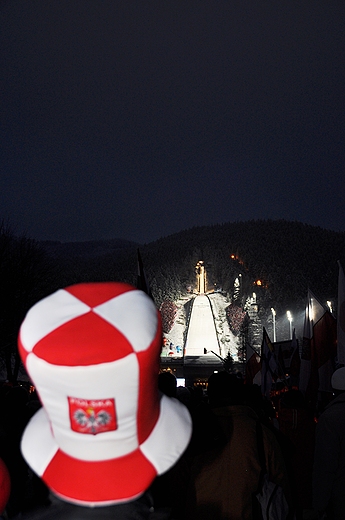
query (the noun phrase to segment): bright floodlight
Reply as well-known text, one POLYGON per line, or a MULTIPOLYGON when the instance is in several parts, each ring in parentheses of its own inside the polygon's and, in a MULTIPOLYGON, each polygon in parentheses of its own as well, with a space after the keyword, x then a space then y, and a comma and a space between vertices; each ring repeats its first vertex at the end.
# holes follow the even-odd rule
POLYGON ((273 327, 273 341, 276 342, 276 321, 275 323, 276 312, 274 308, 271 308, 272 315, 273 327))
POLYGON ((290 311, 287 311, 287 317, 289 321, 290 337, 291 340, 292 338, 292 323, 293 319, 290 311))

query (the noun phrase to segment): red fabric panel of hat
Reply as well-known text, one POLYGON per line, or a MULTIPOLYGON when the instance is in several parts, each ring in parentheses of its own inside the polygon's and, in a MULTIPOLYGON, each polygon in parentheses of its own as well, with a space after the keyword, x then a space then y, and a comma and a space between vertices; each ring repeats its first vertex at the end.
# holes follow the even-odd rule
POLYGON ((121 500, 134 497, 142 493, 151 483, 158 474, 155 469, 139 449, 127 455, 106 461, 97 462, 76 460, 59 450, 45 472, 42 477, 53 491, 66 498, 72 497, 77 501, 101 503, 110 500, 121 500))
POLYGON ((46 336, 36 344, 33 350, 34 354, 48 362, 56 365, 71 366, 86 366, 114 361, 122 358, 133 352, 132 346, 123 334, 102 318, 91 311, 90 312, 69 321, 46 336))
POLYGON ((121 294, 134 290, 134 287, 124 283, 113 283, 109 282, 104 284, 96 283, 91 283, 79 284, 68 287, 65 290, 86 304, 91 307, 95 307, 121 294))

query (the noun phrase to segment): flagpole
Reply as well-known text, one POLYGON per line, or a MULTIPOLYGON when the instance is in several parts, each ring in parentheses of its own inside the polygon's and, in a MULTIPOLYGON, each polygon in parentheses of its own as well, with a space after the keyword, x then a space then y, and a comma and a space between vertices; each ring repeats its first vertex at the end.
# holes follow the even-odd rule
POLYGON ((338 279, 338 296, 337 319, 337 361, 340 366, 345 366, 345 278, 343 269, 341 264, 339 260, 338 261, 339 272, 338 279))
POLYGON ((148 282, 146 276, 144 269, 142 260, 139 248, 137 248, 137 266, 138 270, 137 279, 137 288, 143 291, 144 292, 154 301, 153 296, 148 282))

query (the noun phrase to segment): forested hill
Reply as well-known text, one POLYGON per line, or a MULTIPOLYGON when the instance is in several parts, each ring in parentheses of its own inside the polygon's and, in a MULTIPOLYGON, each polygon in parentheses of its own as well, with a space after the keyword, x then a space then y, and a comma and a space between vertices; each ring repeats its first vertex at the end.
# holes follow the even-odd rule
POLYGON ((258 220, 192 228, 144 245, 114 239, 72 244, 63 244, 56 242, 38 242, 26 237, 17 237, 5 225, 0 223, 0 280, 1 284, 0 301, 0 324, 2 331, 0 350, 15 349, 19 327, 28 309, 38 300, 57 289, 77 282, 117 280, 137 284, 137 248, 139 247, 146 273, 157 307, 165 300, 174 300, 194 289, 196 280, 195 267, 198 261, 204 261, 207 273, 208 287, 220 290, 236 305, 243 306, 247 298, 256 292, 263 324, 273 306, 278 313, 286 314, 286 310, 301 311, 305 308, 308 288, 323 302, 332 300, 336 311, 338 271, 338 259, 345 268, 345 233, 326 230, 297 222, 258 220), (234 293, 234 280, 241 279, 240 290, 234 293), (261 286, 255 283, 261 279, 261 286))
POLYGON ((146 275, 158 306, 164 299, 176 299, 190 287, 196 286, 195 266, 198 261, 203 260, 206 266, 209 290, 214 287, 229 295, 233 293, 234 281, 240 273, 242 278, 241 296, 245 297, 255 291, 260 298, 261 303, 268 308, 272 306, 283 309, 290 308, 304 308, 309 287, 319 299, 335 301, 337 296, 338 260, 345 266, 345 233, 332 231, 309 225, 281 220, 255 220, 191 228, 144 245, 118 241, 99 241, 79 243, 77 248, 63 244, 48 248, 58 261, 62 279, 61 284, 73 283, 84 280, 121 280, 136 284, 137 270, 137 246, 140 250, 146 275), (255 285, 256 280, 262 280, 262 287, 255 285))
POLYGON ((188 286, 195 283, 195 266, 198 260, 204 260, 207 269, 209 286, 221 287, 224 292, 232 294, 234 281, 238 274, 242 275, 243 284, 242 291, 249 294, 253 290, 260 293, 261 302, 277 307, 304 307, 308 288, 312 290, 316 296, 324 300, 330 299, 334 301, 337 297, 338 259, 345 267, 345 233, 331 231, 297 222, 263 220, 229 223, 219 225, 196 227, 164 238, 140 248, 148 277, 158 298, 162 298, 161 291, 168 292, 178 288, 182 291, 188 286), (261 280, 263 284, 262 288, 255 286, 255 280, 261 280))

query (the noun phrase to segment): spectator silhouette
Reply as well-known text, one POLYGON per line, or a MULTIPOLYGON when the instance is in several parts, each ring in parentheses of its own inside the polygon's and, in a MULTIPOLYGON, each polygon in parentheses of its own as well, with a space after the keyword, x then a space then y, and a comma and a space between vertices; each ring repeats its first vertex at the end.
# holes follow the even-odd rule
POLYGON ((335 371, 332 376, 331 383, 334 390, 335 398, 328 404, 323 412, 319 417, 316 429, 315 452, 313 474, 313 504, 319 518, 325 518, 333 520, 343 520, 345 517, 345 464, 345 366, 335 371))
POLYGON ((177 380, 175 376, 175 375, 168 371, 165 371, 158 374, 158 387, 160 391, 164 394, 169 397, 176 397, 177 391, 177 380))
POLYGON ((11 487, 10 477, 8 469, 2 459, 0 459, 0 517, 1 519, 4 512, 9 499, 11 487))
POLYGON ((10 475, 11 485, 11 493, 7 504, 6 511, 8 517, 12 518, 19 514, 24 508, 26 486, 29 478, 28 467, 20 451, 20 445, 21 437, 29 419, 29 413, 27 407, 29 399, 28 391, 23 386, 8 387, 8 388, 2 400, 2 413, 1 436, 0 456, 7 467, 10 475))
MULTIPOLYGON (((252 408, 245 404, 244 383, 235 376, 225 372, 212 374, 208 381, 208 392, 210 407, 219 427, 213 431, 218 432, 213 439, 212 444, 207 445, 204 452, 196 455, 192 464, 189 497, 187 507, 186 518, 196 520, 251 520, 253 516, 253 494, 257 491, 261 468, 258 454, 256 429, 258 421, 258 417, 252 408)), ((266 464, 272 480, 283 487, 287 498, 289 498, 289 489, 286 469, 280 447, 273 433, 263 425, 262 426, 266 460, 266 464)))
POLYGON ((308 408, 303 395, 299 390, 292 389, 283 394, 279 404, 278 417, 279 429, 290 441, 292 448, 290 456, 290 465, 292 473, 291 481, 296 503, 296 520, 303 519, 303 510, 312 510, 312 472, 314 456, 315 440, 315 429, 316 425, 312 411, 308 408))

